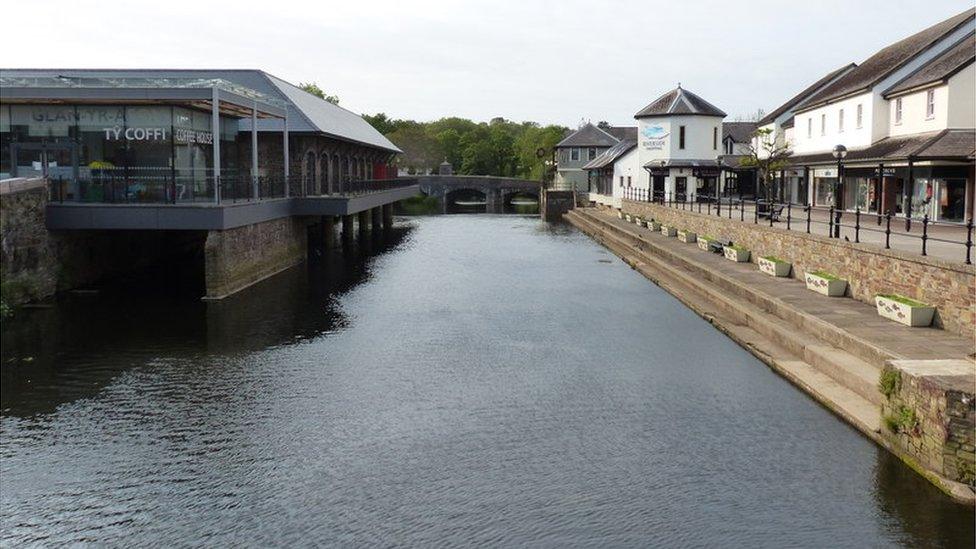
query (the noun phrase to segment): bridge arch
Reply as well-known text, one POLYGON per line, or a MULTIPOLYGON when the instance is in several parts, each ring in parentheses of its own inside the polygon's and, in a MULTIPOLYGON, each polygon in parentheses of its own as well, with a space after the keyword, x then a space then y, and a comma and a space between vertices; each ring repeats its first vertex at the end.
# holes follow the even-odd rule
POLYGON ((516 188, 514 189, 503 189, 501 192, 501 208, 503 213, 533 214, 538 213, 540 205, 540 194, 538 189, 532 189, 516 188))
POLYGON ((488 194, 485 189, 470 187, 459 187, 461 188, 446 189, 444 196, 444 209, 445 213, 486 213, 488 210, 488 194))

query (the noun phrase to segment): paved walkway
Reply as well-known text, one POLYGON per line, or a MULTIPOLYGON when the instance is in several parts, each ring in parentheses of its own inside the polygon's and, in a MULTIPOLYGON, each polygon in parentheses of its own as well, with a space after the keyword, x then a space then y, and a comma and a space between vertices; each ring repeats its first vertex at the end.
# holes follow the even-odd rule
MULTIPOLYGON (((928 225, 926 251, 927 256, 964 264, 966 256, 967 228, 963 225, 941 223, 928 225)), ((906 220, 902 217, 896 217, 891 220, 890 248, 894 250, 921 255, 922 247, 922 222, 913 218, 910 231, 906 231, 906 220)), ((859 242, 884 248, 886 223, 883 217, 879 226, 877 214, 862 213, 860 219, 861 230, 859 236, 859 242)), ((829 233, 829 209, 811 209, 811 220, 810 233, 825 236, 829 233)), ((840 238, 855 242, 855 212, 842 212, 840 238)), ((732 205, 732 219, 750 223, 755 223, 755 208, 753 204, 747 203, 742 206, 732 205)), ((801 207, 791 208, 790 230, 806 232, 806 214, 801 207)), ((787 212, 784 208, 779 221, 774 222, 773 227, 787 229, 787 212)), ((701 203, 701 214, 716 213, 714 204, 710 211, 707 203, 701 203)), ((723 203, 721 213, 722 218, 729 218, 728 205, 723 203)), ((699 204, 686 204, 684 208, 699 212, 699 204)), ((769 225, 769 219, 759 218, 759 224, 769 225)), ((976 249, 972 250, 972 260, 976 262, 976 249)), ((676 209, 682 209, 680 204, 676 209)))
POLYGON ((855 336, 904 359, 928 360, 933 359, 967 359, 976 353, 975 341, 935 328, 910 328, 882 318, 878 314, 874 306, 849 298, 829 298, 806 289, 805 282, 792 278, 774 278, 760 272, 755 263, 735 263, 725 259, 722 255, 702 251, 694 244, 687 244, 620 219, 606 210, 586 209, 587 212, 597 213, 616 226, 696 263, 717 271, 751 288, 760 290, 770 296, 779 299, 795 308, 836 326, 855 336))

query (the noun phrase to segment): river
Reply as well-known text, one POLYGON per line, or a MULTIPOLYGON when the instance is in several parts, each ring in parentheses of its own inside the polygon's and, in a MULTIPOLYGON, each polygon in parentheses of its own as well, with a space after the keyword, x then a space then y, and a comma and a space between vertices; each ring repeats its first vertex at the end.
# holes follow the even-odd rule
POLYGON ((0 541, 4 547, 35 544, 267 546, 278 545, 788 546, 974 546, 973 510, 953 503, 896 459, 846 425, 667 294, 576 230, 520 216, 454 215, 405 219, 384 243, 364 243, 357 252, 327 254, 220 303, 205 304, 178 289, 176 273, 156 273, 154 280, 111 285, 95 295, 66 295, 54 308, 28 311, 3 323, 0 378, 0 541))

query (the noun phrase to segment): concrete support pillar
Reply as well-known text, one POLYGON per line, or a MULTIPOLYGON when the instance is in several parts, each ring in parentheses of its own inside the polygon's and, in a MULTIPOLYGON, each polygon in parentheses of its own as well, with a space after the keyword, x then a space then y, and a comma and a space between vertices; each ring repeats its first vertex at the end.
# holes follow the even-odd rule
POLYGON ((354 233, 354 216, 350 214, 342 216, 342 237, 345 242, 351 240, 354 233))
POLYGON ((389 204, 384 204, 382 207, 382 217, 383 225, 384 229, 388 230, 392 229, 393 223, 393 203, 389 204))
POLYGON ((370 210, 371 220, 371 230, 376 233, 380 231, 382 226, 382 207, 375 207, 370 210))
POLYGON ((368 231, 369 223, 369 210, 363 210, 358 213, 358 228, 361 233, 365 233, 368 231))
POLYGON ((321 217, 322 242, 323 248, 330 249, 334 247, 335 243, 335 218, 330 215, 321 217))

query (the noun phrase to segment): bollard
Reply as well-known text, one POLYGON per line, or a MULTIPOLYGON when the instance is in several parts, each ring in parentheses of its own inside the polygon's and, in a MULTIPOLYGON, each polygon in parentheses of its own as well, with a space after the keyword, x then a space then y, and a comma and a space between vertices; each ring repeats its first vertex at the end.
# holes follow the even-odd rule
POLYGON ((890 249, 891 220, 892 213, 890 209, 885 215, 886 222, 885 237, 885 248, 890 249))
POLYGON ((922 221, 923 231, 921 238, 922 244, 922 249, 921 256, 927 256, 927 241, 928 237, 927 233, 927 229, 929 222, 929 218, 928 214, 924 214, 922 221))

